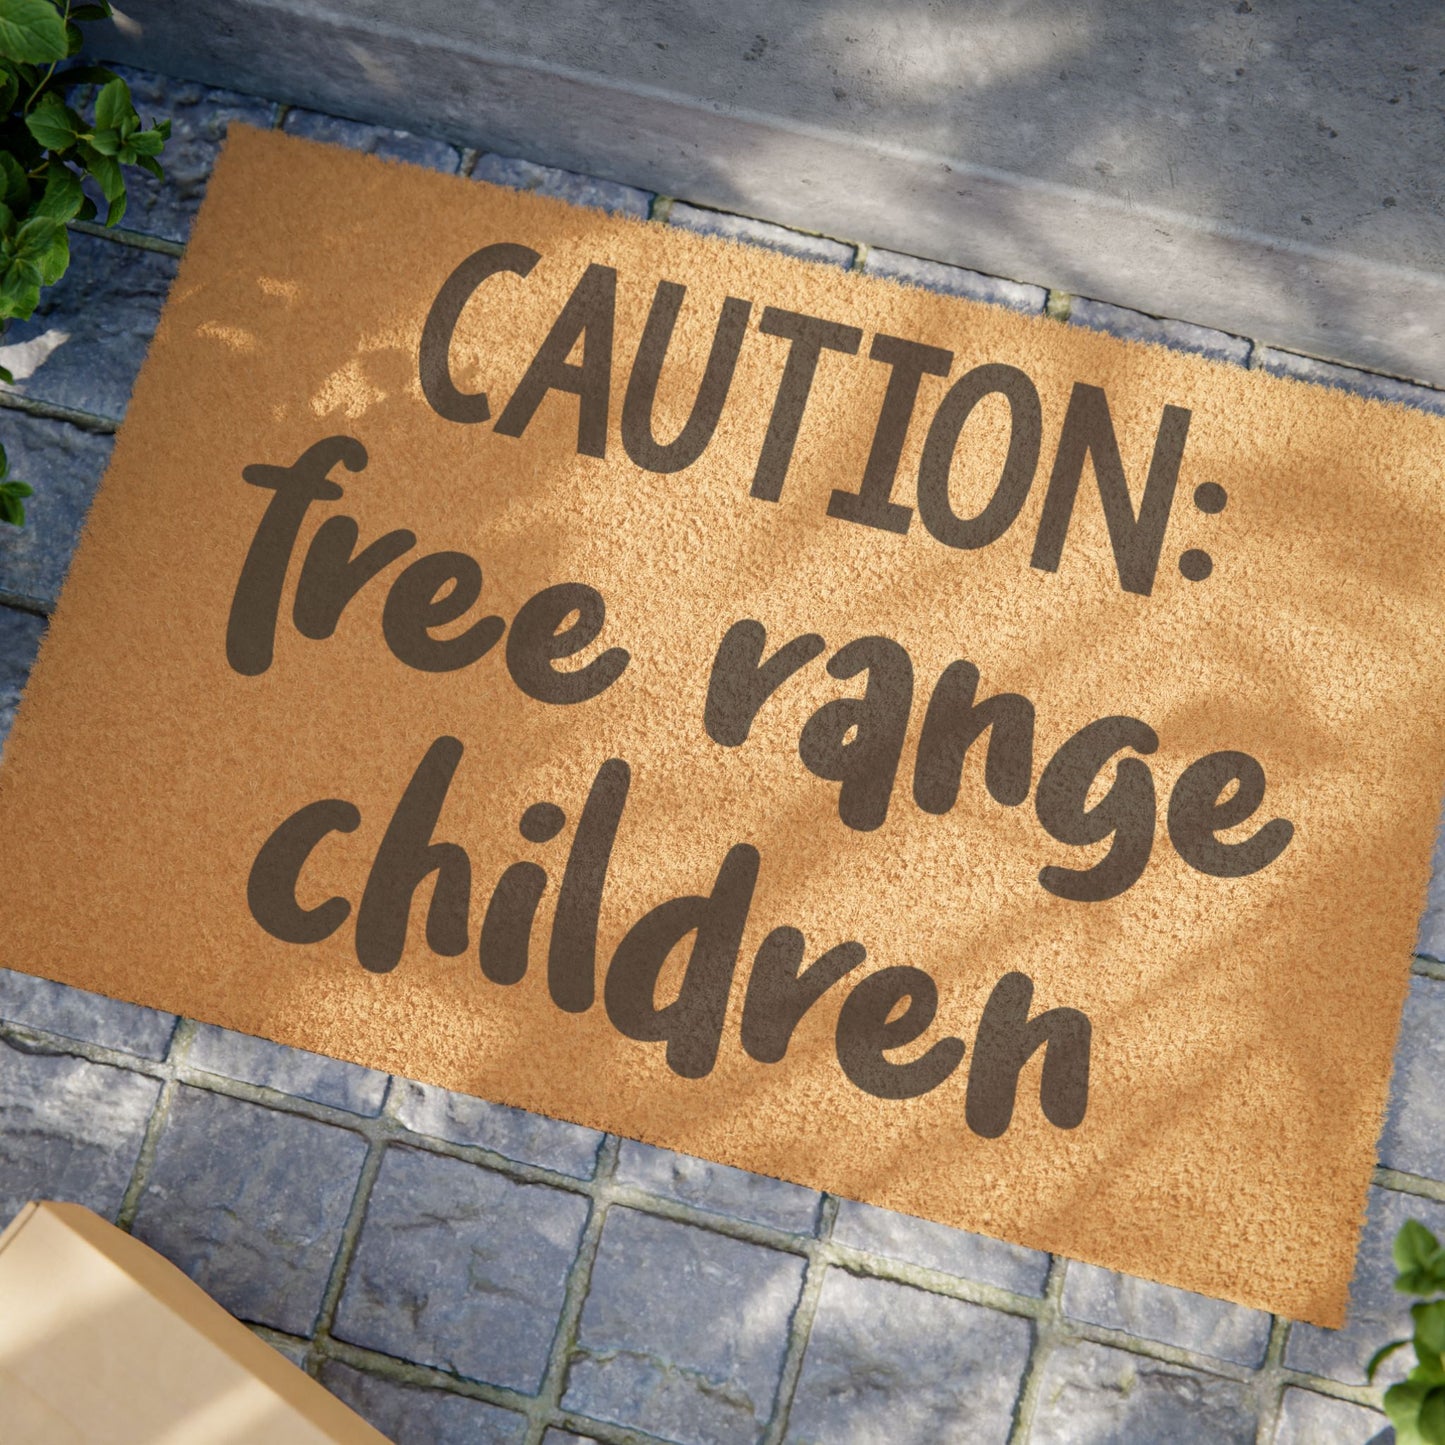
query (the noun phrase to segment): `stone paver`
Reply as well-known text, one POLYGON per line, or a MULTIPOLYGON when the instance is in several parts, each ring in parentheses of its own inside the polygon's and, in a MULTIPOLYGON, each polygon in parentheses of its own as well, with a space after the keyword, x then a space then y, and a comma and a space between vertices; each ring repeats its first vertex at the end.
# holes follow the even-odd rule
MULTIPOLYGON (((1292 1328, 1285 1353, 1285 1364, 1348 1384, 1365 1384, 1365 1365, 1378 1347, 1410 1333, 1409 1298, 1393 1289, 1396 1270, 1391 1257, 1391 1243, 1406 1219, 1415 1218, 1445 1239, 1445 1205, 1373 1187, 1350 1297, 1347 1327, 1337 1332, 1298 1323, 1292 1328)), ((1404 1376, 1408 1368, 1408 1351, 1403 1351, 1383 1363, 1376 1380, 1386 1385, 1404 1376)))
POLYGON ((33 1198, 80 1202, 108 1219, 114 1219, 133 1173, 149 1119, 161 1090, 158 1080, 70 1056, 27 1051, 0 1039, 0 1229, 7 1225, 22 1206, 33 1198))
POLYGON ((1288 1388, 1284 1392, 1273 1445, 1392 1445, 1394 1433, 1383 1415, 1364 1407, 1299 1388, 1288 1388))
POLYGON ((186 1086, 176 1092, 134 1223, 134 1234, 177 1264, 230 1311, 245 1320, 299 1335, 311 1334, 367 1149, 364 1139, 343 1129, 186 1086))
POLYGON ((1045 288, 985 275, 963 268, 876 248, 868 248, 861 269, 866 273, 928 290, 1004 306, 1035 315, 1043 311, 1048 296, 1045 288))
POLYGON ((1043 1363, 1029 1445, 1180 1445, 1185 1442, 1213 1445, 1255 1445, 1258 1421, 1247 1384, 1184 1369, 1113 1348, 1087 1343, 1056 1346, 1043 1363))
POLYGON ((5 347, 12 350, 8 365, 17 380, 11 390, 23 396, 116 421, 121 419, 178 265, 176 257, 119 243, 113 239, 76 232, 70 234, 71 265, 59 282, 42 293, 41 303, 28 321, 12 321, 5 333, 5 347))
POLYGON ((1089 329, 1103 331, 1120 338, 1157 344, 1174 349, 1198 353, 1215 360, 1241 366, 1248 365, 1252 345, 1247 339, 1184 322, 1158 318, 1112 304, 1075 296, 1070 301, 1069 321, 1089 329))
POLYGON ((1264 1313, 1153 1282, 1076 1262, 1068 1264, 1062 1305, 1066 1316, 1254 1368, 1264 1363, 1271 1326, 1271 1317, 1264 1313))
POLYGON ((634 187, 537 164, 526 160, 487 153, 478 158, 471 172, 471 178, 514 189, 529 191, 610 213, 647 219, 653 198, 651 193, 634 187))
POLYGON ((378 1115, 385 1097, 389 1077, 377 1071, 210 1025, 199 1025, 186 1060, 190 1065, 218 1075, 266 1087, 297 1097, 367 1116, 378 1115))
POLYGON ((627 1209, 613 1209, 606 1220, 568 1374, 564 1405, 599 1419, 646 1430, 684 1445, 749 1445, 758 1440, 771 1413, 786 1351, 788 1322, 800 1295, 804 1265, 800 1258, 627 1209))
POLYGON ((845 1199, 839 1205, 832 1236, 837 1243, 962 1278, 978 1280, 1026 1295, 1042 1295, 1048 1271, 1049 1257, 1041 1252, 845 1199))
MULTIPOLYGON (((276 105, 266 100, 122 66, 112 66, 113 71, 127 81, 143 126, 169 118, 172 122, 171 136, 160 159, 166 175, 162 182, 137 169, 126 171, 128 202, 122 226, 163 240, 185 241, 229 125, 235 121, 266 129, 274 125, 276 105)), ((105 202, 89 181, 86 190, 97 202, 104 220, 105 202)))
POLYGON ((675 202, 668 215, 669 223, 700 233, 774 250, 803 259, 848 268, 852 266, 856 248, 840 242, 795 231, 774 224, 675 202))
POLYGON ((48 614, 54 605, 89 506, 111 454, 113 437, 7 409, 3 414, 3 443, 8 455, 11 476, 29 483, 35 494, 26 501, 27 521, 23 527, 0 526, 0 594, 9 594, 48 614))
POLYGON ((539 1386, 561 1310, 567 1277, 588 1215, 588 1203, 576 1194, 536 1185, 524 1185, 466 1162, 394 1146, 386 1151, 337 1315, 335 1334, 352 1343, 500 1386, 531 1392, 539 1386))
POLYGON ((1445 1182, 1445 1025, 1445 981, 1417 977, 1412 978, 1398 1043, 1388 1111, 1379 1147, 1379 1162, 1391 1168, 1445 1182))
POLYGON ((621 1182, 712 1211, 798 1233, 809 1233, 814 1226, 820 1198, 818 1193, 790 1183, 628 1140, 621 1144, 616 1175, 621 1182))
POLYGON ((448 173, 457 171, 461 154, 455 147, 439 139, 418 136, 405 131, 338 118, 294 107, 286 115, 281 127, 286 133, 448 173))
POLYGON ((14 722, 14 717, 46 628, 45 618, 35 614, 0 605, 0 750, 9 735, 14 722))
POLYGON ((580 1178, 590 1177, 594 1171, 597 1152, 603 1136, 596 1131, 432 1086, 399 1079, 395 1081, 391 1111, 409 1130, 457 1144, 486 1148, 515 1161, 537 1165, 580 1178))
POLYGON ((526 1431, 526 1418, 488 1402, 433 1389, 400 1383, 358 1370, 338 1361, 327 1361, 318 1377, 323 1384, 396 1445, 518 1445, 526 1431))
POLYGON ((1445 415, 1445 392, 1403 381, 1268 347, 1260 347, 1256 353, 1255 365, 1271 374, 1326 385, 1364 396, 1417 408, 1438 415, 1445 415))
POLYGON ((860 1278, 832 1268, 825 1277, 785 1435, 790 1445, 965 1445, 1003 1444, 1009 1436, 1015 1404, 1029 1356, 1033 1330, 1027 1321, 883 1280, 860 1278))
POLYGON ((121 1050, 154 1060, 165 1058, 177 1021, 175 1016, 49 981, 21 972, 0 968, 0 1019, 52 1033, 63 1037, 121 1050))

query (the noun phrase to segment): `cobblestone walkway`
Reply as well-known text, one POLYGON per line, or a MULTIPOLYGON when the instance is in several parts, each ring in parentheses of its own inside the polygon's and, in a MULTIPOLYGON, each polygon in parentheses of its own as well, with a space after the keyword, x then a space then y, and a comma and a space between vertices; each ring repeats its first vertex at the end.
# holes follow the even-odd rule
MULTIPOLYGON (((0 970, 0 1226, 31 1196, 79 1200, 161 1250, 262 1336, 403 1444, 672 1441, 687 1445, 938 1445, 942 1442, 1248 1442, 1335 1445, 1390 1439, 1362 1369, 1376 1345, 1405 1331, 1405 1301, 1393 1292, 1388 1242, 1406 1216, 1445 1232, 1445 883, 1438 879, 1422 931, 1347 1330, 1336 1334, 971 1235, 0 970)), ((1445 413, 1445 394, 1284 353, 1258 343, 1020 284, 708 211, 638 190, 154 76, 130 75, 140 110, 175 122, 163 189, 141 178, 123 232, 76 226, 73 267, 34 318, 5 337, 17 386, 0 394, 0 432, 16 473, 37 487, 28 528, 0 536, 0 728, 8 726, 227 123, 239 119, 818 259, 1445 413)))

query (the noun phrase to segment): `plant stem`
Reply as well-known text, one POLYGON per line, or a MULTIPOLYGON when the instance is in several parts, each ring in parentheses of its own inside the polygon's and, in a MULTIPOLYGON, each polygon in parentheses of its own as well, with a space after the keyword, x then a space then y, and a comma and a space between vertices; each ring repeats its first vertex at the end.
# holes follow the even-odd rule
MULTIPOLYGON (((58 63, 58 59, 53 61, 47 71, 32 91, 23 108, 23 113, 28 114, 37 97, 50 80, 58 63)), ((68 25, 71 7, 71 0, 66 0, 65 9, 62 18, 62 25, 68 25)))

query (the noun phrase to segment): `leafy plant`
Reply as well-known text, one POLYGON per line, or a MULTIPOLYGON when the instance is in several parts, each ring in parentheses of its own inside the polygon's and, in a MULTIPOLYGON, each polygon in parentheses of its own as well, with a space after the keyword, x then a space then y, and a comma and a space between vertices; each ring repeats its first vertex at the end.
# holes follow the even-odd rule
POLYGON ((32 488, 24 482, 8 477, 8 460, 4 448, 0 445, 0 521, 18 526, 23 524, 25 517, 23 499, 32 495, 32 488))
MULTIPOLYGON (((10 318, 28 319, 39 302, 41 288, 59 280, 70 263, 67 222, 95 220, 100 210, 81 188, 85 176, 92 178, 106 204, 105 226, 116 226, 125 213, 126 187, 122 166, 135 165, 162 179, 158 157, 170 133, 170 121, 143 128, 125 81, 101 66, 58 67, 81 50, 81 24, 110 17, 110 0, 78 5, 69 0, 0 0, 0 330, 10 318), (91 122, 67 104, 65 96, 77 85, 98 85, 91 122)), ((0 521, 18 526, 25 519, 21 498, 31 494, 25 484, 9 478, 0 451, 0 521)), ((0 366, 0 381, 13 382, 11 374, 0 366)))
POLYGON ((1417 1363, 1405 1380, 1390 1387, 1384 1394, 1384 1407, 1396 1431, 1398 1445, 1445 1445, 1445 1310, 1445 1249, 1430 1230, 1414 1220, 1403 1225, 1393 1244, 1393 1258, 1399 1271, 1395 1289, 1422 1299, 1410 1309, 1414 1325, 1414 1336, 1387 1344, 1372 1357, 1366 1370, 1370 1383, 1383 1360, 1406 1345, 1413 1345, 1417 1363))

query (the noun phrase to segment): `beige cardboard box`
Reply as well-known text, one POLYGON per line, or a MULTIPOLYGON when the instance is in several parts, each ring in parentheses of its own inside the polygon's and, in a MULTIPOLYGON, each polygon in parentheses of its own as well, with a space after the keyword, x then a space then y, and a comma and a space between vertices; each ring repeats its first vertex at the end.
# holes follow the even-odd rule
POLYGON ((140 1242, 77 1204, 43 1202, 27 1205, 0 1237, 0 1440, 6 1445, 386 1445, 385 1438, 239 1323, 172 1264, 140 1242))

